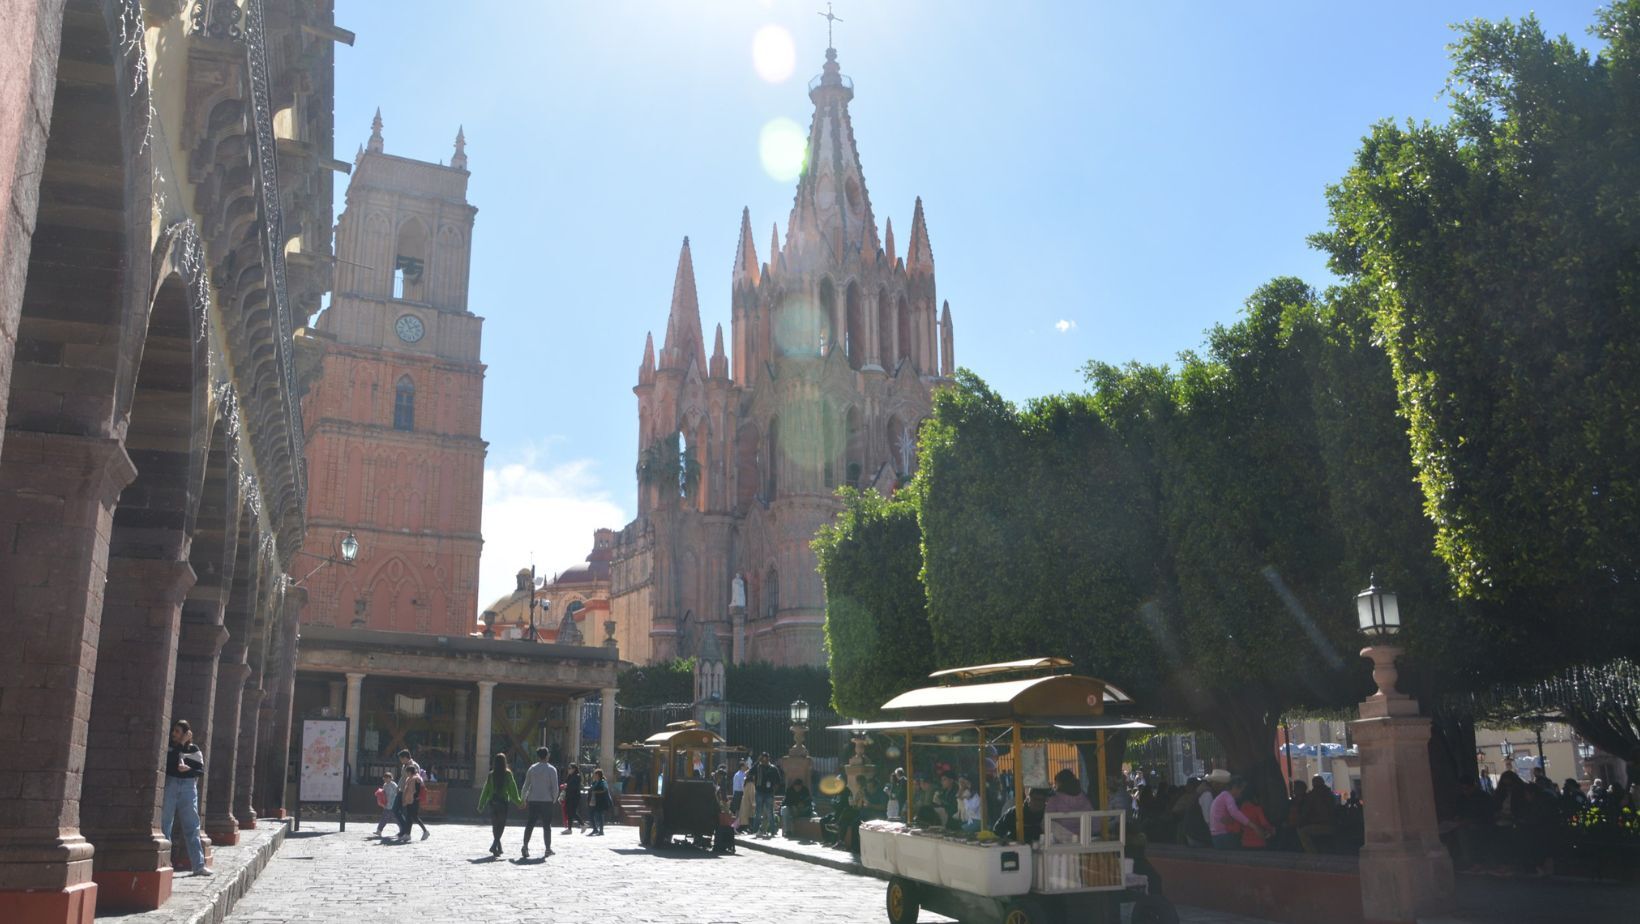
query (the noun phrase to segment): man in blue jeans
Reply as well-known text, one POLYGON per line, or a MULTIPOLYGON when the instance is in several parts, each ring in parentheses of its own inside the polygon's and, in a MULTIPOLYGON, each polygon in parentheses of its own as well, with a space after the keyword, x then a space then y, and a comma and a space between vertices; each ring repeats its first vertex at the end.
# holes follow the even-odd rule
POLYGON ((190 724, 185 720, 179 719, 173 723, 170 734, 170 745, 165 764, 166 778, 161 825, 164 837, 171 841, 174 817, 180 812, 182 819, 182 834, 191 862, 193 876, 212 876, 214 871, 206 866, 200 836, 200 821, 198 811, 198 780, 203 777, 204 763, 200 749, 192 743, 193 737, 190 724))
POLYGON ((763 839, 773 837, 775 828, 774 813, 774 796, 783 789, 782 774, 779 768, 771 763, 769 752, 764 752, 760 755, 758 765, 753 769, 751 781, 755 795, 756 817, 754 825, 758 838, 763 839))

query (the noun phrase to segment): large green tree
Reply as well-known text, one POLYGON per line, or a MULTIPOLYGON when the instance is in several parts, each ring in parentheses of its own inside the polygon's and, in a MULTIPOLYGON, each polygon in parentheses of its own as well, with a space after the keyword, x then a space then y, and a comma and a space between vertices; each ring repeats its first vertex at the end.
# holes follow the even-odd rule
POLYGON ((1488 669, 1505 676, 1537 675, 1597 655, 1634 654, 1640 644, 1640 496, 1640 2, 1629 0, 1602 9, 1591 32, 1605 47, 1593 57, 1566 38, 1548 38, 1536 20, 1467 23, 1453 48, 1452 119, 1444 125, 1375 125, 1346 177, 1328 192, 1332 228, 1316 238, 1367 313, 1390 359, 1437 553, 1459 595, 1477 603, 1468 629, 1469 650, 1483 654, 1488 669))
POLYGON ((915 508, 906 494, 887 500, 873 491, 857 492, 844 488, 844 508, 836 522, 822 529, 814 542, 827 592, 826 642, 832 681, 831 704, 839 713, 857 717, 875 717, 881 704, 896 694, 920 684, 935 667, 921 574, 920 537, 915 508))

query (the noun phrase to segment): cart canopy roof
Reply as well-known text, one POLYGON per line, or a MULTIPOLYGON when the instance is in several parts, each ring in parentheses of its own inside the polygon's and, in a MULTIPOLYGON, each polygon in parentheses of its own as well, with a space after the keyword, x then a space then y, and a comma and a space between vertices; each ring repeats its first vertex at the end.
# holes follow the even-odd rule
POLYGON ((1043 671, 1071 667, 1074 663, 1068 659, 1059 657, 1043 657, 965 667, 953 668, 936 671, 928 675, 930 679, 949 678, 960 680, 965 680, 1034 671, 1043 671))
MULTIPOLYGON (((827 729, 848 732, 932 731, 937 732, 959 730, 988 724, 979 720, 965 719, 947 719, 930 721, 902 720, 866 722, 827 726, 827 729)), ((1066 731, 1125 731, 1154 729, 1154 725, 1138 721, 1110 720, 1067 724, 1055 724, 1031 727, 1051 728, 1066 731)))
POLYGON ((669 730, 654 734, 643 741, 642 747, 651 749, 696 750, 732 750, 725 740, 709 729, 698 727, 669 730))
POLYGON ((943 719, 966 719, 972 722, 1015 721, 1037 724, 1076 724, 1102 714, 1106 704, 1131 704, 1132 700, 1123 691, 1096 678, 1067 674, 974 684, 928 687, 906 692, 885 703, 882 711, 900 714, 904 720, 924 722, 943 719))

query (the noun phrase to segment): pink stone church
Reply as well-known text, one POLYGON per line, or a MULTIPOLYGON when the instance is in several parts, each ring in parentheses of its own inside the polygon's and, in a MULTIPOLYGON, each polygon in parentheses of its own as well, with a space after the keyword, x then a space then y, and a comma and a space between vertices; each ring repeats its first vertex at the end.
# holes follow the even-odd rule
POLYGON ((841 508, 834 492, 842 485, 891 492, 912 473, 918 424, 929 413, 931 389, 948 379, 954 368, 951 311, 936 298, 934 258, 919 198, 904 255, 898 253, 891 221, 880 234, 861 164, 848 107, 855 91, 829 48, 821 75, 811 82, 812 117, 806 161, 782 243, 776 226, 764 261, 759 259, 749 213, 743 212, 733 278, 730 355, 720 325, 707 356, 688 241, 683 241, 662 348, 646 342, 635 389, 639 407, 638 515, 617 535, 611 570, 611 610, 623 658, 642 664, 695 654, 709 632, 735 661, 823 664, 824 592, 810 540, 841 508))

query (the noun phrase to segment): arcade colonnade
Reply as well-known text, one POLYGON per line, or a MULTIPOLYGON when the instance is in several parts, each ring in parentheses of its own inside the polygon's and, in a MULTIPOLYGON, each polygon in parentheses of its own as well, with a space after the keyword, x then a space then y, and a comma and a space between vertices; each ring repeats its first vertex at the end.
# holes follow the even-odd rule
POLYGON ((0 756, 0 921, 90 921, 97 909, 158 907, 171 893, 173 847, 160 834, 164 747, 172 718, 188 718, 208 761, 200 808, 211 840, 230 844, 257 816, 281 812, 301 591, 289 578, 304 532, 303 434, 292 332, 306 323, 330 283, 332 44, 352 37, 333 25, 329 0, 37 0, 0 13, 0 284, 0 736, 11 744, 0 756))

